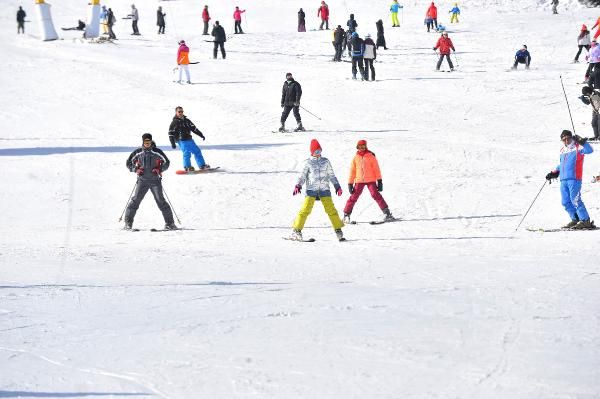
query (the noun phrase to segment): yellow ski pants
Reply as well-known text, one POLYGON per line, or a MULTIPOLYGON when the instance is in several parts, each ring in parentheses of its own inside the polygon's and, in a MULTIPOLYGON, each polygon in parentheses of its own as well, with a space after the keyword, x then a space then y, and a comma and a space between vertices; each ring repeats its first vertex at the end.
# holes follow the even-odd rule
POLYGON ((397 13, 392 12, 391 14, 392 24, 394 26, 400 26, 400 24, 398 18, 398 13, 396 12, 397 13))
POLYGON ((452 13, 450 21, 450 23, 454 23, 454 22, 458 23, 459 22, 458 19, 458 14, 454 13, 452 13))
MULTIPOLYGON (((293 228, 296 230, 302 230, 307 219, 311 212, 313 207, 316 200, 315 197, 306 196, 302 206, 293 224, 293 228)), ((335 207, 331 197, 329 196, 327 197, 320 197, 320 200, 329 218, 334 229, 341 229, 344 225, 343 221, 341 220, 335 207)))

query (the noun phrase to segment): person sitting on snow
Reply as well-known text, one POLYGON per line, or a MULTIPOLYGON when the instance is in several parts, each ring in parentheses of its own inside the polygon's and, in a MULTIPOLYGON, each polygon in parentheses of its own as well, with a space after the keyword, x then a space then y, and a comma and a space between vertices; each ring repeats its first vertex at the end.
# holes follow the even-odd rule
POLYGON ((531 61, 531 57, 530 53, 529 53, 526 45, 524 44, 521 49, 516 52, 515 56, 515 60, 512 69, 517 69, 517 66, 519 63, 524 64, 526 69, 529 69, 531 61))

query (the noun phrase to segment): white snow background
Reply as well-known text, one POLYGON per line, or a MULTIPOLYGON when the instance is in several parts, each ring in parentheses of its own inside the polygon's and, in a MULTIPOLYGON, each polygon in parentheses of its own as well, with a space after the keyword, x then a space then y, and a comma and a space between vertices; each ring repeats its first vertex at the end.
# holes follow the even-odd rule
MULTIPOLYGON (((387 1, 329 0, 332 26, 344 25, 351 11, 357 16, 359 34, 376 33, 375 20, 384 18, 389 51, 379 50, 376 82, 352 81, 349 63, 332 63, 331 31, 296 33, 297 8, 305 7, 308 30, 318 28, 317 1, 225 0, 208 3, 214 20, 221 20, 229 36, 226 60, 212 60, 212 43, 203 42, 200 1, 138 1, 141 37, 131 36, 130 22, 119 19, 129 12, 131 0, 114 0, 116 44, 96 44, 79 41, 80 32, 59 31, 87 15, 86 1, 54 0, 51 14, 62 41, 40 42, 32 3, 4 0, 0 18, 0 182, 0 398, 357 398, 600 399, 600 277, 597 232, 533 233, 524 227, 558 227, 569 220, 560 203, 559 184, 546 185, 519 232, 514 228, 558 161, 560 131, 572 128, 559 77, 563 78, 577 133, 591 137, 591 108, 578 101, 586 63, 571 64, 581 23, 592 26, 600 12, 561 0, 559 15, 551 15, 547 2, 473 0, 461 2, 460 24, 448 27, 458 55, 456 73, 434 73, 436 33, 426 33, 422 22, 429 0, 405 2, 401 29, 391 29, 387 1), (311 244, 285 241, 303 198, 291 194, 312 138, 318 138, 345 191, 333 199, 340 214, 348 197, 346 182, 357 139, 367 139, 383 171, 384 197, 401 222, 376 226, 363 223, 343 228, 348 241, 339 244, 318 202, 303 233, 318 240, 311 244), (162 182, 186 231, 158 233, 147 231, 164 223, 150 193, 135 218, 136 233, 124 231, 118 221, 135 181, 124 161, 148 131, 172 160, 162 182), (170 150, 167 132, 176 105, 181 105, 206 136, 205 143, 196 137, 208 162, 224 172, 194 176, 176 176, 182 162, 179 150, 170 150), (303 123, 314 132, 284 135, 272 133, 279 125, 281 86, 289 70, 303 86, 302 105, 323 119, 319 120, 302 111, 303 123), (189 44, 193 85, 174 84, 172 71, 180 38, 189 44), (532 54, 532 70, 507 72, 516 50, 526 43, 532 54), (247 35, 232 35, 234 5, 247 9, 243 23, 247 35), (27 35, 16 36, 15 11, 21 3, 28 13, 27 35), (167 35, 156 35, 155 10, 161 4, 166 13, 167 35)), ((592 218, 600 219, 600 185, 588 183, 600 168, 599 146, 585 159, 583 197, 592 218)), ((353 218, 365 223, 382 215, 366 192, 355 207, 353 218)), ((438 2, 440 22, 447 23, 452 1, 438 2)))

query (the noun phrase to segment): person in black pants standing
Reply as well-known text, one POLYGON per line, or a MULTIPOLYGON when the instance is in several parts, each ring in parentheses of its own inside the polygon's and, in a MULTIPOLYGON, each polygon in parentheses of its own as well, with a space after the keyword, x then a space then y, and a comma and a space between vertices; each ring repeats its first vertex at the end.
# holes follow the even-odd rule
POLYGON ((300 101, 302 94, 301 85, 295 81, 291 73, 286 73, 286 80, 283 85, 281 101, 281 106, 283 110, 281 117, 281 125, 278 132, 285 132, 285 122, 287 118, 292 110, 297 123, 297 128, 293 131, 304 131, 305 129, 302 125, 300 113, 299 114, 300 101))
POLYGON ((333 43, 335 51, 334 57, 333 61, 336 61, 341 62, 341 58, 343 50, 343 43, 346 41, 345 36, 346 36, 345 32, 341 26, 342 25, 338 25, 333 34, 334 38, 333 43))
POLYGON ((224 60, 226 57, 226 53, 224 47, 224 43, 226 40, 226 34, 223 27, 219 23, 219 21, 215 21, 215 24, 212 30, 211 34, 214 38, 214 42, 213 57, 215 60, 217 57, 218 49, 220 46, 222 57, 224 60))
POLYGON ((17 32, 19 35, 20 31, 23 35, 24 33, 24 26, 26 14, 20 5, 18 12, 17 10, 16 19, 18 24, 18 28, 17 32))
POLYGON ((158 34, 164 34, 165 32, 165 19, 166 13, 162 13, 162 8, 160 5, 157 10, 157 18, 158 34))

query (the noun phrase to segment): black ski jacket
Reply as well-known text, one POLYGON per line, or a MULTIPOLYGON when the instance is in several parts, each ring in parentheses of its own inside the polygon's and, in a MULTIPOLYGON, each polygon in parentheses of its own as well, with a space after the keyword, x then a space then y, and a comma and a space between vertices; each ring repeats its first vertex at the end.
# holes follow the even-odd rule
POLYGON ((348 30, 351 32, 355 32, 356 28, 358 25, 358 24, 354 18, 353 14, 352 14, 347 22, 348 30))
POLYGON ((226 34, 223 27, 220 25, 215 25, 212 30, 211 34, 214 38, 215 43, 216 42, 226 42, 226 34))
POLYGON ((334 44, 342 44, 344 40, 346 35, 345 31, 341 28, 336 28, 335 32, 334 33, 334 44))
POLYGON ((126 162, 127 169, 133 172, 138 172, 139 169, 144 172, 137 177, 143 180, 160 179, 159 175, 152 173, 152 169, 159 168, 161 173, 167 170, 170 164, 170 161, 161 149, 157 148, 153 141, 151 147, 147 149, 143 147, 140 147, 134 150, 129 156, 126 162))
POLYGON ((169 139, 172 147, 175 148, 175 142, 182 140, 192 140, 192 136, 191 133, 197 134, 199 136, 203 139, 205 138, 201 131, 194 125, 194 123, 185 116, 181 118, 174 116, 169 128, 169 139))
POLYGON ((25 20, 26 14, 24 10, 21 9, 17 11, 17 17, 16 15, 17 22, 24 22, 25 20))
POLYGON ((298 103, 300 101, 302 93, 301 85, 293 79, 289 82, 286 80, 283 85, 281 101, 281 106, 294 106, 294 103, 298 103))
POLYGON ((157 10, 157 26, 163 26, 165 25, 165 21, 164 16, 165 18, 166 14, 159 10, 157 10))

